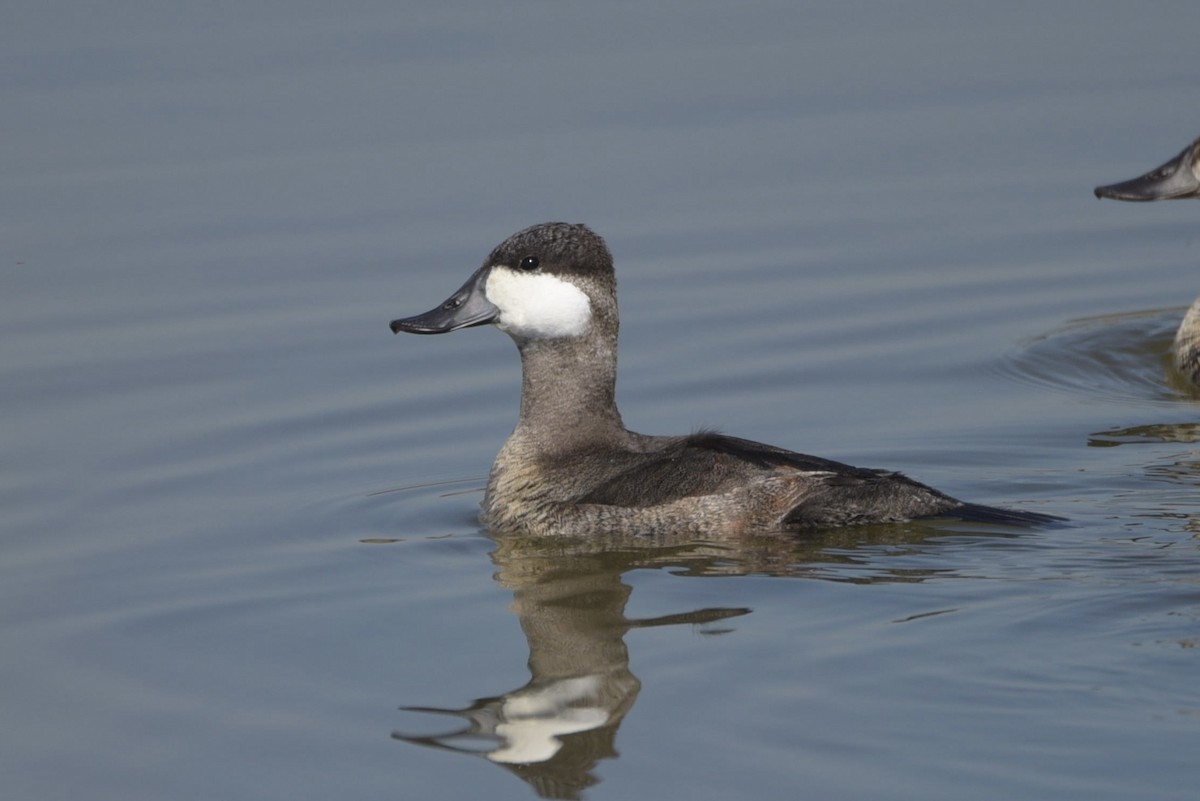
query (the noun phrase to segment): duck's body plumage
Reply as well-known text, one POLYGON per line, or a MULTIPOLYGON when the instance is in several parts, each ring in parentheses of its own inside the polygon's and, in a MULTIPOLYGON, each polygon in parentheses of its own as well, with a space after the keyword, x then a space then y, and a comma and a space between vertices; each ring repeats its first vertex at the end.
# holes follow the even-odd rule
POLYGON ((510 334, 521 353, 523 372, 521 408, 517 426, 492 465, 481 519, 490 529, 543 535, 650 534, 674 531, 710 536, 789 531, 945 515, 987 522, 1026 525, 1048 522, 1048 516, 967 504, 895 472, 862 468, 708 431, 682 436, 646 436, 625 429, 615 402, 618 318, 615 275, 608 249, 601 238, 583 225, 547 223, 516 233, 495 249, 465 285, 440 307, 420 316, 393 321, 393 332, 440 333, 490 323, 510 334))
POLYGON ((895 472, 858 468, 712 432, 676 437, 653 437, 629 433, 625 441, 591 448, 585 453, 537 453, 517 436, 504 446, 493 468, 484 505, 484 521, 493 528, 510 529, 532 528, 547 533, 581 533, 615 524, 649 530, 665 528, 705 531, 742 532, 841 526, 859 523, 897 521, 949 511, 962 506, 958 501, 895 472))

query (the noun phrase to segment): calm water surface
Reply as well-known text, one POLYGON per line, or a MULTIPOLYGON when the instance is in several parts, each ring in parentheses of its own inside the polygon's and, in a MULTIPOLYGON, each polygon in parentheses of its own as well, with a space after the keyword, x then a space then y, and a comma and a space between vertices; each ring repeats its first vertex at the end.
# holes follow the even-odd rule
POLYGON ((19 3, 0 36, 6 127, 2 203, 3 558, 0 562, 0 791, 19 799, 489 798, 1192 799, 1200 779, 1200 402, 1170 374, 1166 357, 1174 325, 1200 288, 1200 204, 1099 204, 1089 189, 1145 171, 1196 134, 1195 2, 1135 4, 783 3, 591 6, 531 3, 170 6, 19 3), (617 259, 623 317, 620 406, 631 428, 665 434, 704 426, 868 466, 897 468, 962 498, 1068 516, 1068 527, 1022 531, 916 524, 828 532, 788 542, 592 544, 492 540, 473 521, 487 467, 515 420, 520 368, 508 338, 487 329, 434 338, 390 337, 386 322, 442 301, 507 233, 548 218, 587 222, 607 237, 617 259))

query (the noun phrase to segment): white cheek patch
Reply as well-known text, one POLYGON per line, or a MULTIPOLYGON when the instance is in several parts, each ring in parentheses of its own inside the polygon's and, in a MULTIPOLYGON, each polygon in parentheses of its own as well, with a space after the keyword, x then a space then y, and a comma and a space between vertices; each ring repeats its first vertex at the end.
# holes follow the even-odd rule
POLYGON ((510 334, 530 338, 548 338, 580 336, 587 328, 591 315, 589 299, 585 293, 575 285, 551 275, 522 273, 503 266, 494 266, 489 274, 485 288, 487 299, 501 311, 496 327, 510 334))

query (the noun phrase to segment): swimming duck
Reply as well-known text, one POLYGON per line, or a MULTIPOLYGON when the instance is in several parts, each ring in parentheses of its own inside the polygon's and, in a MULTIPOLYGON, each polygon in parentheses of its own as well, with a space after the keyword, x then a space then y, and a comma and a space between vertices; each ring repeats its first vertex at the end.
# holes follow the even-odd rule
MULTIPOLYGON (((1096 197, 1128 201, 1146 201, 1200 197, 1200 139, 1197 139, 1174 158, 1140 177, 1115 184, 1097 187, 1093 190, 1096 197)), ((1173 349, 1176 368, 1195 385, 1200 387, 1200 298, 1197 298, 1185 315, 1176 334, 1173 349)))
POLYGON ((393 333, 439 334, 490 323, 513 338, 522 359, 523 377, 518 424, 492 464, 480 519, 491 531, 570 536, 683 533, 712 537, 801 530, 937 516, 1000 524, 1035 525, 1055 518, 965 503, 896 472, 862 468, 708 431, 679 436, 648 436, 626 430, 615 401, 618 330, 618 312, 613 261, 604 240, 585 225, 551 222, 524 229, 499 244, 464 285, 442 304, 426 313, 390 322, 393 333))

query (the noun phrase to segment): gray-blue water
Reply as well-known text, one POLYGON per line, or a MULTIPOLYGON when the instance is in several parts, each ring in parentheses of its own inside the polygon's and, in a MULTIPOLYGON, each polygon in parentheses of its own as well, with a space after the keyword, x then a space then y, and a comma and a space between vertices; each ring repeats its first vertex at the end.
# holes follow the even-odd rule
POLYGON ((1170 377, 1165 357, 1175 322, 1200 289, 1200 203, 1126 204, 1095 201, 1090 187, 1143 173, 1200 133, 1195 1, 1024 3, 284 3, 116 3, 11 3, 1 27, 0 372, 4 425, 0 481, 0 796, 15 799, 489 798, 1193 799, 1200 780, 1200 407, 1170 377), (619 403, 632 429, 673 434, 704 426, 866 466, 895 468, 962 498, 1068 516, 1070 527, 1017 533, 913 524, 832 532, 783 545, 690 543, 616 551, 490 539, 473 521, 487 467, 515 421, 520 367, 508 338, 483 328, 435 338, 392 337, 386 322, 440 303, 509 232, 550 218, 590 223, 616 253, 623 317, 619 403))

